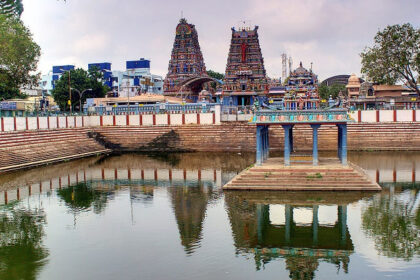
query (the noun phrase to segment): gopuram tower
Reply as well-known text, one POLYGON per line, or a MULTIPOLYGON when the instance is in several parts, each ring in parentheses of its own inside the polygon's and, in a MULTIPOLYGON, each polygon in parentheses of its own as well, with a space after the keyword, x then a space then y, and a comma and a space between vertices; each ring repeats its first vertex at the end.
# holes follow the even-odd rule
POLYGON ((227 105, 249 105, 253 104, 253 98, 268 92, 268 85, 266 77, 266 72, 264 66, 264 60, 261 51, 258 35, 258 25, 253 29, 245 27, 236 30, 232 27, 232 35, 225 74, 223 90, 223 103, 227 105))
POLYGON ((211 80, 207 74, 198 39, 198 35, 194 25, 188 23, 185 18, 181 18, 176 28, 175 40, 173 46, 167 74, 164 83, 164 95, 176 95, 182 92, 185 94, 198 94, 202 89, 204 83, 211 80))

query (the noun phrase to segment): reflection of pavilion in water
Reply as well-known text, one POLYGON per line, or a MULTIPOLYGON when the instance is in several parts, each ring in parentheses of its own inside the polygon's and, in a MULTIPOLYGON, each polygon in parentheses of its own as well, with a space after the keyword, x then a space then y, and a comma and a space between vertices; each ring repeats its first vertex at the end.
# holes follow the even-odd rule
POLYGON ((180 234, 181 242, 187 254, 193 253, 195 248, 199 247, 202 236, 202 228, 208 203, 215 198, 212 187, 204 187, 200 184, 196 187, 186 187, 182 188, 176 187, 168 188, 168 192, 171 198, 172 203, 176 220, 178 225, 178 229, 180 234))
POLYGON ((362 194, 337 193, 309 194, 287 193, 259 193, 249 192, 245 193, 227 192, 225 197, 234 238, 235 245, 238 253, 253 254, 257 270, 272 260, 279 258, 284 258, 292 279, 312 279, 320 261, 332 263, 343 269, 347 274, 350 256, 354 249, 347 226, 347 204, 361 198, 362 194), (329 221, 325 222, 325 217, 319 218, 319 212, 327 215, 329 221), (331 211, 337 214, 335 221, 331 221, 331 211), (307 199, 312 196, 312 200, 307 199))

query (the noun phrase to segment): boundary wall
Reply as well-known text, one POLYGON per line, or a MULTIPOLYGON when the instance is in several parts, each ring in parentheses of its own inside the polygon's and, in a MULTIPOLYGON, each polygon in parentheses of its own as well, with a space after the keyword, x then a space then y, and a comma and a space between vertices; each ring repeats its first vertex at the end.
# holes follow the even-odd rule
MULTIPOLYGON (((220 114, 220 106, 215 106, 215 112, 203 113, 174 113, 158 114, 114 115, 76 116, 58 116, 18 117, 0 117, 0 132, 18 131, 39 130, 66 128, 88 128, 108 126, 178 126, 191 124, 202 125, 219 125, 223 122, 246 122, 253 116, 249 114, 230 115, 220 114)), ((356 123, 388 123, 411 122, 420 122, 420 110, 360 110, 350 112, 349 115, 356 123)))
POLYGON ((84 116, 48 116, 26 117, 0 117, 0 132, 22 131, 35 130, 42 130, 68 128, 87 128, 109 126, 178 126, 191 124, 202 125, 218 125, 221 123, 220 116, 220 108, 216 108, 215 112, 205 113, 179 113, 153 114, 121 115, 106 115, 84 116))
POLYGON ((360 110, 356 111, 353 111, 349 113, 352 119, 359 123, 375 123, 398 122, 413 122, 420 121, 420 110, 360 110))

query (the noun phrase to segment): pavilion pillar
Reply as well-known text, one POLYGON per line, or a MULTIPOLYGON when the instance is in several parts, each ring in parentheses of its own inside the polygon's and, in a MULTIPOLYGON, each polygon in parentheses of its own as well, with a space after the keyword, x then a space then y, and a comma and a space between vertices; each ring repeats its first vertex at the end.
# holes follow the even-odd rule
POLYGON ((262 129, 262 147, 263 145, 262 153, 262 157, 263 163, 266 159, 266 143, 267 145, 266 140, 266 126, 263 126, 262 129))
POLYGON ((294 150, 293 139, 293 127, 294 127, 292 124, 290 131, 290 150, 292 154, 294 150))
POLYGON ((291 205, 285 205, 285 241, 286 243, 290 243, 291 236, 291 232, 293 220, 293 209, 291 205))
POLYGON ((341 141, 342 137, 342 134, 340 125, 337 125, 338 131, 338 135, 337 140, 338 138, 337 145, 337 155, 340 161, 341 161, 341 151, 342 139, 341 141))
POLYGON ((341 148, 340 150, 341 154, 340 158, 343 165, 347 165, 347 124, 341 124, 339 125, 341 128, 341 148))
POLYGON ((264 133, 265 137, 265 160, 268 159, 269 155, 269 126, 267 126, 269 125, 265 126, 265 135, 264 133))
POLYGON ((263 150, 262 131, 263 127, 261 126, 257 126, 256 129, 256 163, 257 165, 261 165, 263 160, 263 156, 262 154, 263 150))
POLYGON ((344 245, 346 243, 347 233, 347 205, 339 205, 338 208, 338 217, 339 223, 340 237, 340 241, 341 245, 344 245))
POLYGON ((319 224, 318 217, 318 205, 314 205, 313 208, 313 218, 312 225, 313 241, 313 245, 317 245, 318 241, 318 228, 319 224))
POLYGON ((312 153, 313 161, 313 165, 318 165, 319 161, 318 156, 318 130, 320 126, 320 124, 311 124, 311 125, 313 132, 313 147, 312 153))
POLYGON ((292 125, 282 125, 282 126, 284 130, 284 164, 287 166, 291 165, 290 164, 290 155, 291 151, 290 146, 290 131, 292 127, 292 125))

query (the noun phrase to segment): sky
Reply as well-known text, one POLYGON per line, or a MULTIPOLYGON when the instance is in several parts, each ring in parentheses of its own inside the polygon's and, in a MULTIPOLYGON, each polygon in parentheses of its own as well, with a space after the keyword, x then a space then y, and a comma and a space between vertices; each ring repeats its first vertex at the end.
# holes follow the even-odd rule
POLYGON ((360 54, 366 46, 373 46, 373 39, 377 31, 394 24, 410 23, 418 29, 420 25, 420 1, 416 0, 214 0, 207 1, 193 0, 66 0, 23 0, 24 6, 23 21, 30 29, 36 42, 41 46, 42 52, 38 69, 44 74, 51 70, 53 65, 73 64, 77 67, 87 68, 87 63, 102 62, 112 62, 112 70, 125 70, 125 61, 142 58, 151 59, 151 70, 153 74, 166 75, 175 34, 175 29, 182 14, 191 23, 196 26, 206 68, 219 72, 224 73, 226 65, 232 27, 240 25, 242 20, 249 26, 259 25, 260 44, 268 77, 279 78, 282 72, 281 54, 285 53, 292 58, 295 69, 301 60, 304 67, 309 68, 313 62, 312 70, 318 75, 320 81, 334 75, 355 73, 360 74, 360 54))

